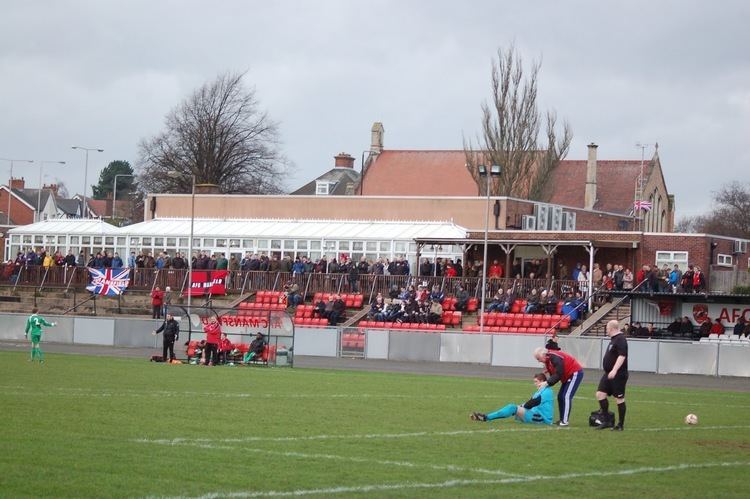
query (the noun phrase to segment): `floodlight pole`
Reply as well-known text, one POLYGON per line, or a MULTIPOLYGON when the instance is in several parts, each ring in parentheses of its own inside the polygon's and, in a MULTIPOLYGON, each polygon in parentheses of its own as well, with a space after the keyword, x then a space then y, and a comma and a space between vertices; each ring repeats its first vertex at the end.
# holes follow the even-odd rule
POLYGON ((488 256, 488 241, 489 219, 491 185, 490 181, 492 176, 499 176, 501 168, 497 165, 491 165, 488 172, 486 165, 479 165, 478 169, 480 177, 486 177, 486 197, 485 216, 484 239, 482 271, 481 290, 480 315, 480 334, 484 333, 486 295, 486 281, 488 270, 487 260, 488 256))

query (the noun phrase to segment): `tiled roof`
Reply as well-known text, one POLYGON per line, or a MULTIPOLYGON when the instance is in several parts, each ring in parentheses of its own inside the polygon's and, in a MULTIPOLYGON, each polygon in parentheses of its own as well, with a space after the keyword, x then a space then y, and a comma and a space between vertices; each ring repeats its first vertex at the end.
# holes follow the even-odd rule
MULTIPOLYGON (((597 199, 593 209, 600 211, 628 214, 633 206, 635 191, 635 182, 640 173, 641 160, 597 160, 597 199)), ((551 179, 552 185, 550 203, 573 207, 584 207, 584 201, 587 164, 587 160, 563 160, 553 174, 551 179)), ((644 173, 647 179, 650 169, 650 162, 645 162, 644 173)))
POLYGON ((57 198, 56 201, 58 208, 64 212, 69 215, 75 215, 79 214, 80 203, 78 199, 57 198))
POLYGON ((364 195, 423 196, 475 196, 479 192, 477 186, 465 166, 466 158, 463 150, 383 150, 366 171, 361 190, 364 195))
POLYGON ((330 170, 314 180, 306 184, 295 191, 291 192, 292 195, 316 195, 316 185, 317 181, 327 181, 334 185, 329 191, 329 195, 343 195, 352 194, 353 192, 347 193, 348 184, 351 184, 352 188, 356 188, 359 182, 360 173, 352 168, 346 167, 338 167, 330 170))
MULTIPOLYGON (((477 196, 479 191, 476 183, 467 170, 465 153, 461 150, 384 150, 373 162, 366 172, 362 185, 363 195, 422 196, 477 196)), ((594 210, 628 214, 633 206, 635 182, 640 172, 640 160, 597 160, 597 200, 594 210)), ((550 186, 543 191, 551 193, 548 202, 565 206, 583 208, 585 189, 587 160, 563 160, 550 179, 550 186)), ((645 170, 646 180, 651 170, 651 162, 647 161, 645 170)))

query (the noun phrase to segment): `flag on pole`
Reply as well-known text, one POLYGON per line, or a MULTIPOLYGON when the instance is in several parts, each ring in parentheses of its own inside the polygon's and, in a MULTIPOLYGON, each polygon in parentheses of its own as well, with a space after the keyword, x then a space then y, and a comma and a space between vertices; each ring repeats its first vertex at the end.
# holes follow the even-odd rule
POLYGON ((129 284, 130 268, 114 269, 108 268, 106 269, 88 268, 91 279, 91 281, 87 288, 91 293, 107 296, 114 296, 121 295, 125 291, 129 284))
POLYGON ((640 210, 647 211, 651 211, 652 207, 653 207, 652 202, 648 201, 640 200, 636 200, 634 204, 634 210, 636 211, 640 210))

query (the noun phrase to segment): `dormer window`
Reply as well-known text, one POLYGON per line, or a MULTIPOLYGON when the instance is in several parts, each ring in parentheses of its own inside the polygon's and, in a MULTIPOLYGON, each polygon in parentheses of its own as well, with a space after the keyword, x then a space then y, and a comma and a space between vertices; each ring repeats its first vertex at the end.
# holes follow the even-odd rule
POLYGON ((329 191, 330 189, 331 183, 327 181, 322 181, 318 180, 317 182, 316 180, 316 195, 329 195, 329 191))

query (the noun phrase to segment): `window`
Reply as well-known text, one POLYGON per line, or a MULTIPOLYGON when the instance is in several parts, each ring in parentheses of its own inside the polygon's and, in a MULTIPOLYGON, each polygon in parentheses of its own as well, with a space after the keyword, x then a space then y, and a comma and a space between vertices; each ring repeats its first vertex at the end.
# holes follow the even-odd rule
POLYGON ((216 247, 223 248, 225 248, 227 243, 227 240, 222 238, 223 239, 217 239, 216 242, 216 247))
POLYGON ((179 238, 179 246, 184 248, 188 246, 188 238, 179 238))
POLYGON ((656 251, 655 263, 660 269, 665 263, 671 267, 672 267, 676 264, 684 271, 688 264, 688 252, 682 251, 656 251))
POLYGON ((286 249, 294 249, 294 240, 284 240, 283 243, 283 248, 286 249))
POLYGON ((364 243, 360 241, 357 241, 353 242, 352 250, 355 251, 362 251, 364 248, 364 243))
POLYGON ((733 266, 733 255, 719 254, 717 256, 717 265, 721 266, 725 266, 729 267, 733 266))
POLYGON ((125 246, 126 242, 126 238, 124 237, 117 237, 117 245, 120 246, 125 246))
POLYGON ((167 238, 166 241, 166 246, 171 247, 175 247, 176 245, 176 238, 167 238))
POLYGON ((102 243, 102 237, 100 236, 94 236, 93 240, 93 244, 97 246, 101 245, 102 243))
POLYGON ((243 239, 242 242, 242 247, 248 249, 254 248, 255 245, 254 240, 248 239, 243 239))
POLYGON ((320 250, 321 248, 321 241, 317 241, 315 240, 310 242, 310 249, 315 250, 320 250))
MULTIPOLYGON (((131 237, 130 241, 130 245, 133 246, 138 246, 140 243, 140 239, 137 237, 131 237)), ((78 242, 76 241, 75 241, 76 243, 78 242)), ((73 241, 72 242, 73 244, 73 241)))
POLYGON ((164 245, 164 238, 162 237, 158 237, 154 238, 154 245, 158 247, 163 247, 164 245))
POLYGON ((405 253, 406 251, 406 243, 404 242, 395 242, 395 247, 394 251, 398 253, 405 253))
POLYGON ((105 237, 105 245, 112 246, 110 245, 114 245, 114 237, 112 236, 109 236, 105 237))
MULTIPOLYGON (((32 236, 30 235, 23 235, 23 243, 26 244, 31 244, 32 240, 32 236)), ((78 241, 78 236, 71 236, 76 239, 76 244, 78 241)), ((13 236, 16 237, 18 236, 13 236)))
MULTIPOLYGON (((12 243, 17 244, 21 243, 20 242, 20 236, 18 235, 12 235, 11 238, 12 243)), ((30 243, 30 240, 29 241, 30 243)))
POLYGON ((142 242, 143 245, 146 246, 151 246, 152 242, 151 243, 152 239, 151 237, 143 237, 142 242))
POLYGON ((264 250, 269 248, 269 241, 267 240, 258 240, 258 249, 264 250))
MULTIPOLYGON (((34 238, 34 244, 40 245, 43 244, 43 237, 40 235, 35 235, 34 238)), ((89 245, 90 241, 86 241, 86 239, 90 239, 88 237, 84 237, 85 242, 89 245)))
POLYGON ((349 245, 349 241, 339 241, 339 250, 345 250, 345 251, 349 250, 350 246, 349 245))
POLYGON ((82 244, 85 245, 89 245, 91 244, 91 240, 90 236, 82 236, 82 244))
POLYGON ((281 240, 271 240, 271 249, 281 249, 281 240))
POLYGON ((206 248, 210 248, 214 247, 215 241, 213 238, 208 238, 203 240, 203 247, 206 248))
POLYGON ((240 240, 238 239, 230 239, 229 242, 230 248, 239 248, 240 246, 240 240))
POLYGON ((316 195, 327 195, 329 194, 329 190, 330 184, 328 181, 322 181, 318 180, 317 182, 316 180, 316 195))
POLYGON ((301 241, 297 241, 297 249, 302 250, 307 250, 308 248, 308 241, 304 240, 299 240, 301 241))
POLYGON ((391 246, 391 245, 390 241, 386 242, 380 242, 379 245, 379 251, 385 253, 390 252, 391 246))

